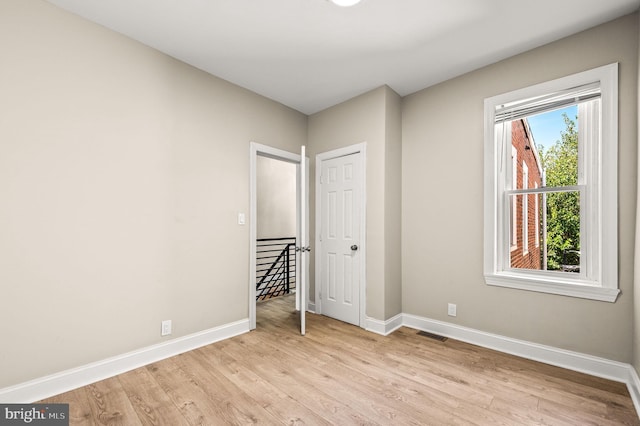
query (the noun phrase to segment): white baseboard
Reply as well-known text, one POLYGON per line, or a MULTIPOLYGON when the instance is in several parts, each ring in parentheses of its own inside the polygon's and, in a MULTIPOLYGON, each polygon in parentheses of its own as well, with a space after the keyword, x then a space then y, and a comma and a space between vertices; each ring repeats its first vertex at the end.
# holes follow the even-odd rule
MULTIPOLYGON (((385 321, 367 317, 364 329, 382 335, 388 335, 400 327, 405 326, 511 354, 603 378, 626 383, 637 412, 640 413, 640 379, 636 371, 631 365, 566 350, 510 338, 457 325, 408 314, 399 314, 385 321)), ((249 331, 249 319, 239 321, 182 337, 93 363, 40 378, 0 390, 0 403, 29 403, 56 395, 120 374, 209 344, 245 333, 249 331)), ((309 304, 309 311, 316 307, 309 304)))
POLYGON ((364 328, 368 331, 376 333, 385 336, 391 333, 403 325, 403 314, 399 314, 385 321, 383 321, 368 317, 366 317, 365 322, 364 328))
POLYGON ((249 320, 245 319, 189 335, 89 364, 57 373, 3 389, 0 389, 0 403, 29 403, 63 393, 164 359, 222 340, 245 333, 249 331, 249 320))
POLYGON ((314 302, 308 302, 308 306, 307 311, 312 313, 316 313, 316 306, 314 302))
POLYGON ((628 384, 631 365, 576 352, 510 338, 448 323, 407 314, 403 314, 403 325, 412 328, 429 332, 506 353, 592 375, 628 384))
POLYGON ((637 372, 633 366, 630 366, 629 377, 627 384, 628 389, 633 402, 637 413, 640 415, 640 379, 637 372))

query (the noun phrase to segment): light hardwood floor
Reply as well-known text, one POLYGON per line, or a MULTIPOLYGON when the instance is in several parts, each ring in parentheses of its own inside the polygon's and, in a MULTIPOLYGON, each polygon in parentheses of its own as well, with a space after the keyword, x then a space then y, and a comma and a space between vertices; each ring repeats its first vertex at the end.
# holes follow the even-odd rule
POLYGON ((443 342, 419 335, 414 329, 402 328, 386 338, 328 318, 311 314, 307 315, 307 336, 298 335, 294 299, 288 296, 258 304, 258 327, 255 331, 201 348, 43 401, 70 403, 71 425, 224 425, 228 424, 395 425, 518 425, 522 424, 565 425, 640 425, 625 385, 519 358, 449 339, 443 342))

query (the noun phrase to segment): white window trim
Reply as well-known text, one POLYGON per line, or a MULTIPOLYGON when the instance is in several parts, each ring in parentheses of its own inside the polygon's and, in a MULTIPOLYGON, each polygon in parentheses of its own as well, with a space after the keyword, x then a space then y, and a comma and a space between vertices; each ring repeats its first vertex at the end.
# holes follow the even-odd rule
MULTIPOLYGON (((540 245, 539 235, 540 233, 540 222, 539 217, 540 219, 539 210, 540 207, 539 202, 539 195, 535 193, 534 204, 534 215, 535 237, 535 246, 537 249, 540 245)), ((534 182, 534 188, 537 189, 539 187, 537 182, 534 182)))
MULTIPOLYGON (((513 196, 512 200, 511 213, 512 217, 511 234, 511 243, 510 251, 514 251, 518 248, 517 239, 517 198, 513 196)), ((517 173, 518 157, 517 150, 515 146, 511 145, 512 147, 512 160, 511 164, 512 168, 511 173, 511 188, 516 188, 517 184, 517 173)), ((506 127, 504 131, 508 132, 508 140, 511 140, 511 123, 508 123, 508 130, 506 127)))
POLYGON ((611 302, 615 302, 620 291, 618 287, 617 220, 617 203, 618 85, 618 64, 616 63, 485 99, 484 108, 485 113, 484 188, 484 269, 485 283, 491 285, 611 302), (495 110, 497 106, 589 84, 599 81, 601 90, 601 137, 602 143, 598 168, 601 173, 598 209, 589 225, 591 231, 588 237, 600 241, 595 253, 589 252, 590 259, 599 265, 591 275, 581 273, 577 276, 559 272, 547 271, 514 270, 505 265, 509 255, 509 228, 504 226, 508 209, 504 209, 503 184, 499 178, 499 165, 506 161, 506 155, 496 142, 495 110))
MULTIPOLYGON (((525 256, 529 254, 528 221, 529 221, 528 206, 528 194, 522 194, 522 255, 525 256)), ((528 184, 529 176, 528 167, 524 159, 522 163, 523 173, 523 180, 522 189, 528 189, 528 184)))

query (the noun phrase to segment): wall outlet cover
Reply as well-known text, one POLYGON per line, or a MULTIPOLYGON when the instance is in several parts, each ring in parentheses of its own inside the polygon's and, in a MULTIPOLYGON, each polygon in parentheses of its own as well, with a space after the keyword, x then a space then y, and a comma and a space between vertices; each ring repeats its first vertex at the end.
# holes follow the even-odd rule
POLYGON ((161 324, 161 336, 163 336, 170 335, 172 331, 172 321, 170 320, 163 320, 161 324))
POLYGON ((449 303, 448 306, 448 315, 451 316, 455 317, 457 314, 457 308, 456 304, 449 303))

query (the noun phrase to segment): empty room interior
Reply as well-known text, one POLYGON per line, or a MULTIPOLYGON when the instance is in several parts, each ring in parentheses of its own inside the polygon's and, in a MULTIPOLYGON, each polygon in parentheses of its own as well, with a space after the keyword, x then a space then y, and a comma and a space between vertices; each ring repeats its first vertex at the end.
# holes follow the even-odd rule
POLYGON ((255 422, 267 424, 640 424, 640 239, 637 234, 640 21, 638 0, 528 2, 482 1, 364 0, 348 8, 323 0, 215 0, 163 1, 0 0, 0 403, 69 402, 72 424, 217 424, 255 422), (547 142, 543 118, 555 115, 560 127, 547 142), (262 249, 275 251, 272 260, 258 261, 262 249))

